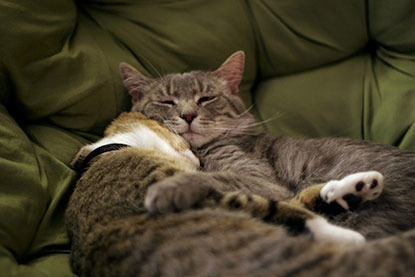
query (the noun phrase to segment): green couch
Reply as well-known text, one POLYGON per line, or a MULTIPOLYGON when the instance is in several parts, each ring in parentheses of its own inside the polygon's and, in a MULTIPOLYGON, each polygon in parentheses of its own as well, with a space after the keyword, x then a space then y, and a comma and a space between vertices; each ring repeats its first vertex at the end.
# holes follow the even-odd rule
POLYGON ((328 136, 343 136, 365 139, 415 150, 415 2, 411 0, 126 0, 35 0, 0 0, 0 262, 0 276, 70 276, 68 241, 63 222, 63 212, 78 175, 67 165, 80 146, 100 137, 106 125, 121 112, 129 109, 130 100, 119 75, 118 65, 122 60, 130 63, 147 75, 156 76, 160 74, 197 69, 215 69, 235 50, 244 50, 247 56, 242 95, 248 106, 256 104, 252 110, 259 120, 265 120, 267 130, 276 134, 311 137, 328 136))

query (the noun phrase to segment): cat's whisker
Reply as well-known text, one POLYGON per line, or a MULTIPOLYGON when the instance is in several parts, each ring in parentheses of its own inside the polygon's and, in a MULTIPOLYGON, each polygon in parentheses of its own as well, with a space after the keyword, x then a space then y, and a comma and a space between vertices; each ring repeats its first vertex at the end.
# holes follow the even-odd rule
POLYGON ((222 135, 222 137, 226 137, 231 135, 234 134, 238 134, 251 135, 255 133, 255 130, 249 130, 241 128, 227 127, 210 127, 209 130, 213 130, 224 131, 224 132, 222 135))
POLYGON ((241 130, 229 127, 212 127, 208 129, 211 130, 217 130, 232 131, 248 131, 246 130, 242 130, 241 128, 241 130))
POLYGON ((250 112, 250 111, 254 106, 254 104, 253 104, 249 107, 243 112, 241 114, 237 115, 238 118, 244 115, 249 112, 250 112))
POLYGON ((266 123, 270 121, 274 120, 281 117, 282 116, 282 112, 276 111, 278 112, 276 112, 268 118, 260 122, 257 123, 266 123))
MULTIPOLYGON (((262 121, 243 125, 238 125, 238 128, 249 128, 254 127, 261 126, 265 123, 267 123, 276 119, 280 117, 281 115, 281 113, 280 112, 276 112, 275 114, 268 118, 262 121)), ((239 119, 234 119, 234 121, 238 120, 239 119)), ((234 126, 234 124, 230 125, 233 126, 234 126)))
POLYGON ((205 125, 200 125, 201 131, 201 132, 206 133, 204 132, 215 130, 220 131, 224 131, 222 135, 220 136, 225 137, 229 136, 233 133, 234 134, 245 134, 249 135, 254 133, 253 131, 241 129, 235 129, 234 126, 228 126, 230 127, 224 126, 220 127, 218 126, 214 126, 214 124, 203 124, 205 125))

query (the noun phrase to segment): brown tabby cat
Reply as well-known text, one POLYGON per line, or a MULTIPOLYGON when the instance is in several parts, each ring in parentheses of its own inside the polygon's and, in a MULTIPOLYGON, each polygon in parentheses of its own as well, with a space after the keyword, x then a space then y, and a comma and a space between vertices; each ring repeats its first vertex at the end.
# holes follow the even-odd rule
POLYGON ((134 105, 133 109, 161 122, 188 140, 200 158, 203 172, 195 171, 198 162, 185 148, 171 145, 177 154, 149 145, 135 145, 137 140, 113 135, 127 129, 113 128, 104 139, 77 156, 80 162, 74 165, 87 168, 78 183, 66 213, 66 220, 72 243, 72 264, 75 271, 82 276, 336 276, 412 276, 414 272, 415 231, 372 241, 361 247, 346 247, 337 243, 328 245, 313 227, 296 217, 284 218, 280 207, 292 207, 292 203, 277 201, 288 201, 298 194, 294 200, 320 212, 333 212, 334 208, 355 208, 354 212, 334 212, 331 219, 341 224, 353 226, 371 238, 413 228, 413 204, 414 153, 402 151, 389 147, 348 140, 305 140, 246 134, 255 125, 236 95, 243 69, 243 52, 234 55, 215 72, 194 72, 170 75, 155 80, 147 78, 124 64, 122 69, 126 84, 133 96, 134 105), (383 172, 387 185, 378 200, 361 202, 358 206, 351 195, 360 195, 364 201, 376 199, 381 191, 383 177, 374 172, 346 175, 372 169, 383 172), (263 222, 274 222, 296 227, 293 231, 303 231, 302 227, 311 231, 312 235, 291 236, 280 226, 263 222), (322 186, 309 185, 342 178, 322 186), (405 219, 390 218, 391 215, 402 215, 405 219), (124 147, 126 144, 141 147, 124 147))
MULTIPOLYGON (((116 248, 129 241, 123 232, 135 232, 134 228, 151 230, 153 224, 173 224, 177 228, 177 218, 150 216, 143 208, 144 195, 149 186, 177 173, 194 172, 199 165, 197 158, 192 154, 183 138, 170 132, 155 121, 149 120, 139 112, 122 113, 106 130, 105 137, 97 142, 82 148, 73 161, 73 167, 84 170, 84 174, 77 184, 66 213, 66 221, 72 243, 72 257, 74 270, 81 275, 124 275, 132 270, 120 271, 109 263, 110 267, 100 265, 98 269, 90 263, 96 259, 104 259, 106 263, 111 262, 113 250, 101 248, 101 244, 111 242, 116 248), (120 230, 113 232, 116 225, 122 225, 120 230)), ((317 241, 322 241, 356 245, 363 243, 364 239, 357 233, 330 225, 324 219, 301 207, 303 205, 317 209, 322 200, 320 195, 327 200, 343 201, 342 196, 351 193, 368 199, 377 198, 383 187, 383 176, 376 172, 366 172, 351 175, 339 181, 332 181, 325 185, 310 186, 290 202, 280 202, 272 201, 256 195, 240 193, 221 193, 215 190, 207 191, 207 197, 198 203, 198 207, 220 207, 230 210, 240 210, 268 222, 286 224, 291 230, 299 232, 309 230, 317 241), (364 184, 360 190, 356 191, 356 184, 364 184)), ((197 215, 198 221, 210 222, 211 229, 216 228, 219 211, 200 211, 188 212, 197 215)), ((245 229, 245 221, 239 226, 240 214, 226 216, 237 220, 232 228, 245 229)), ((182 222, 191 229, 194 222, 182 222)), ((138 236, 137 246, 143 244, 138 236)), ((190 216, 183 214, 184 219, 190 216)), ((248 223, 256 225, 255 221, 248 223)), ((268 231, 269 226, 262 231, 268 231)), ((185 198, 180 202, 186 202, 185 198)))

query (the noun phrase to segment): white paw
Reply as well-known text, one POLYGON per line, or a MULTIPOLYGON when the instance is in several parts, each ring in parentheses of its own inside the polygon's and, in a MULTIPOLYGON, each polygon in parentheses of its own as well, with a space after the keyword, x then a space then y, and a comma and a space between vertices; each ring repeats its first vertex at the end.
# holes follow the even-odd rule
POLYGON ((313 235, 316 241, 322 242, 326 242, 338 244, 347 245, 355 247, 365 244, 365 237, 359 233, 355 231, 338 226, 334 225, 330 223, 322 217, 317 217, 307 221, 306 225, 313 235))
POLYGON ((320 195, 323 200, 328 203, 335 201, 348 211, 350 205, 342 198, 348 194, 352 194, 361 197, 362 201, 373 200, 377 199, 380 195, 383 189, 383 182, 384 178, 382 174, 376 171, 370 171, 366 172, 361 172, 349 175, 340 180, 329 181, 320 191, 320 195))

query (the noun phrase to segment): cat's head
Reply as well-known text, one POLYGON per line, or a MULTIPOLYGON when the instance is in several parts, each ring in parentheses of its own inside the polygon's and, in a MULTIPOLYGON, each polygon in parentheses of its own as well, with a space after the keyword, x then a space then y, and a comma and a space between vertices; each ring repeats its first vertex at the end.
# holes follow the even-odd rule
POLYGON ((132 110, 141 112, 150 118, 160 122, 171 130, 181 135, 194 147, 199 147, 215 139, 225 136, 252 131, 254 120, 247 110, 239 95, 239 88, 243 73, 245 55, 241 50, 231 55, 216 71, 194 71, 183 73, 171 74, 155 79, 146 77, 131 66, 125 63, 120 64, 121 73, 125 84, 132 98, 132 110))
MULTIPOLYGON (((117 144, 109 151, 122 149, 119 144, 146 149, 150 149, 168 156, 174 157, 177 163, 188 169, 197 169, 200 165, 199 160, 190 149, 189 144, 185 141, 183 137, 171 132, 157 121, 151 120, 139 112, 129 112, 120 114, 107 128, 104 133, 104 137, 97 141, 81 148, 72 161, 71 166, 75 169, 80 171, 85 169, 88 158, 93 151, 110 145, 117 144)), ((107 151, 102 151, 99 153, 104 153, 107 151)))

